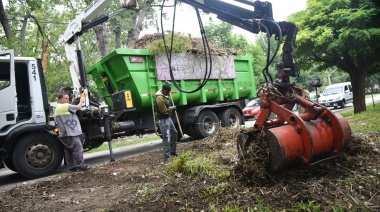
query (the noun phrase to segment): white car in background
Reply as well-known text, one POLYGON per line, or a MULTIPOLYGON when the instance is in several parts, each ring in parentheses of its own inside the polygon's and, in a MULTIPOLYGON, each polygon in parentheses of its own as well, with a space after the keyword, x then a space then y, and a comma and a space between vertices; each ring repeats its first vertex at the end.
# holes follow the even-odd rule
POLYGON ((324 91, 322 96, 319 99, 319 104, 320 104, 327 107, 332 107, 336 108, 339 106, 343 109, 348 103, 352 103, 353 101, 353 96, 352 87, 350 82, 342 82, 344 83, 339 83, 327 86, 324 91))

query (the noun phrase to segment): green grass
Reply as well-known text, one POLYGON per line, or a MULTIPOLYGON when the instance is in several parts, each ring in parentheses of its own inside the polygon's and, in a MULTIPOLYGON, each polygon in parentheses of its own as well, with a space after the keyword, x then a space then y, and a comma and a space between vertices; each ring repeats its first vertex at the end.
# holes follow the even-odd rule
MULTIPOLYGON (((148 142, 156 140, 160 140, 160 137, 155 134, 148 134, 150 135, 145 135, 141 138, 140 138, 137 136, 132 136, 127 138, 121 139, 113 139, 112 142, 112 147, 115 148, 133 145, 135 144, 148 142)), ((85 152, 88 153, 92 153, 110 149, 109 148, 108 143, 109 142, 105 142, 99 147, 85 152)))
MULTIPOLYGON (((368 95, 365 95, 366 100, 368 98, 372 98, 372 95, 370 94, 366 94, 368 95)), ((380 96, 380 93, 376 94, 373 94, 373 97, 377 97, 380 96)))
POLYGON ((348 122, 351 128, 352 132, 358 132, 366 134, 367 133, 380 133, 380 125, 378 125, 378 122, 380 118, 380 102, 376 103, 374 108, 372 104, 367 105, 367 109, 366 111, 359 114, 354 114, 353 110, 348 111, 346 112, 342 112, 341 114, 348 122))

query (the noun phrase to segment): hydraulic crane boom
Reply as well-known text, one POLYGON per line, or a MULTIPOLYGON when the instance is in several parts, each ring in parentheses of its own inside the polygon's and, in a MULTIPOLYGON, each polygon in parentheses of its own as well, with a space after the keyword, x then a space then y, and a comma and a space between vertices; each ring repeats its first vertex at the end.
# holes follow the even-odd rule
POLYGON ((281 66, 283 66, 283 70, 278 74, 282 77, 296 76, 296 71, 292 55, 296 37, 297 27, 295 24, 288 22, 275 22, 273 19, 272 5, 270 2, 256 1, 242 0, 228 1, 232 3, 219 0, 181 0, 181 1, 194 7, 210 13, 216 14, 218 19, 256 34, 260 32, 266 33, 270 36, 275 35, 277 39, 281 42, 283 36, 287 36, 283 47, 283 58, 281 66), (239 4, 244 6, 244 8, 239 6, 239 4))
POLYGON ((86 80, 84 61, 83 54, 81 50, 80 42, 79 38, 83 33, 92 28, 107 21, 114 16, 123 12, 129 9, 132 10, 138 10, 138 5, 136 0, 120 0, 120 4, 122 8, 109 15, 102 15, 104 8, 108 6, 113 0, 95 0, 77 16, 74 20, 70 22, 64 33, 65 50, 69 68, 74 87, 74 94, 85 93, 86 98, 85 102, 85 106, 89 106, 87 79, 86 80), (74 43, 77 40, 77 45, 75 48, 74 43))

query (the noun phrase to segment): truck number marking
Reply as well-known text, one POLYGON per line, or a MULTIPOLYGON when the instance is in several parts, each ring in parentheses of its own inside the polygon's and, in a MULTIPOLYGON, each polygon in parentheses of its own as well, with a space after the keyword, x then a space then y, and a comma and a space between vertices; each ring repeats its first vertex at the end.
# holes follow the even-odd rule
POLYGON ((36 65, 34 64, 32 64, 32 75, 34 76, 32 76, 36 82, 36 65))

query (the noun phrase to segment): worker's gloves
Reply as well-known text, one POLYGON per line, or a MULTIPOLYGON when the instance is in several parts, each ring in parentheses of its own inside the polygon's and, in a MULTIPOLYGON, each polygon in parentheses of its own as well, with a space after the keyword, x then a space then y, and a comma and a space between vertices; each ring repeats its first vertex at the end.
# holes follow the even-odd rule
POLYGON ((176 110, 176 106, 170 106, 169 109, 174 110, 176 110))

